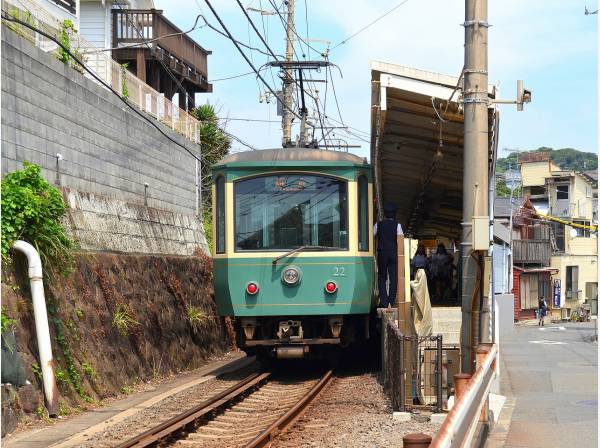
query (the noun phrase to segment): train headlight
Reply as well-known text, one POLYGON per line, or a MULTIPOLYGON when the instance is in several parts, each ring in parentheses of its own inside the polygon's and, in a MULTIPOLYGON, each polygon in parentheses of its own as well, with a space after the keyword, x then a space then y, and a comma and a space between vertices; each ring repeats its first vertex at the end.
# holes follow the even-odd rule
POLYGON ((251 295, 254 295, 258 293, 259 287, 257 283, 253 282, 248 282, 246 286, 246 292, 251 295))
POLYGON ((283 270, 282 275, 282 280, 285 284, 290 285, 294 285, 299 282, 301 277, 301 273, 299 268, 295 266, 289 266, 283 270))

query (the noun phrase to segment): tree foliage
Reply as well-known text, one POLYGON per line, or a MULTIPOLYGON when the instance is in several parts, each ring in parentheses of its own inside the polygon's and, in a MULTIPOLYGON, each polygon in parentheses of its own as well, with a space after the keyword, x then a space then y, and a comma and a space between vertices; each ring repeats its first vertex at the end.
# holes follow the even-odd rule
POLYGON ((217 162, 227 155, 231 146, 231 139, 224 131, 220 124, 213 105, 209 104, 204 104, 193 110, 192 114, 196 119, 200 121, 200 135, 202 163, 201 173, 202 205, 202 218, 209 247, 211 246, 212 226, 212 219, 211 208, 212 204, 211 191, 211 167, 217 162))
POLYGON ((60 221, 61 217, 65 214, 66 208, 61 192, 46 181, 41 175, 41 170, 39 166, 24 162, 24 168, 8 174, 1 182, 1 252, 4 262, 10 262, 9 255, 13 243, 19 239, 27 241, 37 249, 46 269, 63 271, 68 270, 72 263, 72 250, 76 248, 75 242, 69 238, 60 221))
MULTIPOLYGON (((552 161, 565 170, 575 170, 579 171, 590 170, 596 170, 598 167, 598 154, 584 152, 571 148, 564 148, 555 150, 548 147, 540 147, 529 152, 548 152, 552 161)), ((518 157, 517 153, 512 153, 504 158, 498 158, 496 168, 497 172, 501 173, 506 171, 509 166, 513 169, 518 168, 518 157)))
MULTIPOLYGON (((510 198, 510 188, 507 186, 505 181, 501 179, 496 179, 496 197, 503 198, 510 198)), ((520 197, 522 194, 522 188, 519 186, 514 189, 513 193, 513 197, 520 197)))

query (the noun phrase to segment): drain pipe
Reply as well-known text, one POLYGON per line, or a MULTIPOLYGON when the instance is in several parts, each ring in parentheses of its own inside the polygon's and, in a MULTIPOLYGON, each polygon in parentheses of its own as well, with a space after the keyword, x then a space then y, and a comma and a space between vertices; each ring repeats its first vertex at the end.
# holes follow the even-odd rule
POLYGON ((39 254, 35 248, 30 244, 21 240, 17 240, 13 245, 13 249, 21 252, 27 257, 28 265, 28 273, 32 298, 36 330, 43 384, 46 406, 50 416, 56 416, 58 408, 57 403, 57 390, 54 372, 54 366, 44 291, 42 275, 42 266, 39 254))

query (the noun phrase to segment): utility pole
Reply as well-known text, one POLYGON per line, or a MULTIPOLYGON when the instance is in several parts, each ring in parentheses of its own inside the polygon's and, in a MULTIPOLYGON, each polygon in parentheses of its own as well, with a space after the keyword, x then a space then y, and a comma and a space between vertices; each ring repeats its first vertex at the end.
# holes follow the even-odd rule
MULTIPOLYGON (((291 111, 293 107, 293 69, 290 67, 285 67, 284 71, 283 90, 283 99, 284 103, 282 118, 282 129, 283 131, 282 146, 287 147, 291 146, 292 137, 292 125, 293 115, 291 111)), ((286 61, 291 63, 294 57, 293 52, 294 28, 294 14, 295 0, 287 0, 287 19, 286 48, 286 61)))
POLYGON ((474 217, 486 217, 489 229, 488 196, 488 73, 488 43, 487 0, 465 0, 465 54, 463 95, 464 99, 464 147, 463 208, 461 254, 462 258, 462 315, 461 338, 462 372, 469 373, 474 371, 475 350, 479 337, 479 313, 481 300, 484 270, 483 263, 484 251, 473 251, 473 231, 474 217))

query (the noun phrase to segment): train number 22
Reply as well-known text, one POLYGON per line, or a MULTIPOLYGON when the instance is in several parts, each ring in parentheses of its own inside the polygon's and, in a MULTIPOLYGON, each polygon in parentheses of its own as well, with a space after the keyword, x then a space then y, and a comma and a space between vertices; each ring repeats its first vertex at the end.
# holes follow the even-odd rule
POLYGON ((341 266, 336 266, 332 269, 334 270, 333 276, 336 277, 345 277, 346 275, 345 271, 345 267, 341 266))

